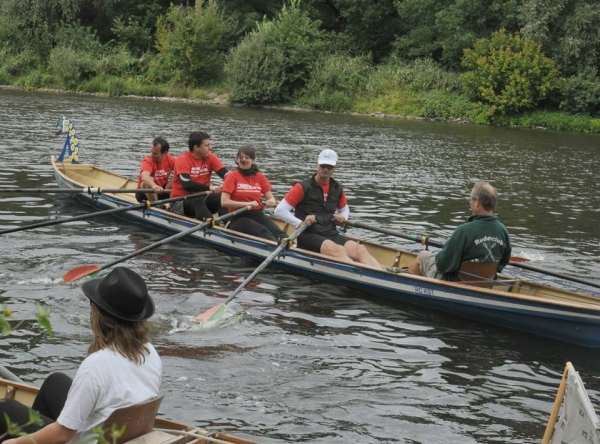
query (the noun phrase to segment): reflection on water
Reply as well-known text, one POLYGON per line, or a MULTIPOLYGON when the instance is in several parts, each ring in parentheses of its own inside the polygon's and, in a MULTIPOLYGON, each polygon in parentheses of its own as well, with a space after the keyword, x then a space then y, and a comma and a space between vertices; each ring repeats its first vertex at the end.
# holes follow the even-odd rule
MULTIPOLYGON (((596 352, 375 298, 340 287, 269 269, 259 274, 254 285, 235 298, 244 314, 229 324, 203 331, 169 334, 174 322, 180 323, 223 301, 255 267, 255 263, 181 241, 132 259, 127 264, 147 278, 158 309, 152 325, 153 341, 164 359, 164 388, 169 392, 160 410, 168 417, 210 428, 235 430, 263 442, 366 443, 394 442, 417 443, 539 443, 566 360, 571 360, 581 374, 593 402, 600 405, 600 364, 596 352)), ((215 151, 231 169, 238 146, 250 142, 257 147, 259 165, 273 183, 276 197, 281 198, 293 183, 313 173, 318 152, 325 146, 339 151, 341 163, 335 176, 345 185, 354 217, 403 232, 444 240, 469 214, 467 196, 473 180, 490 180, 500 189, 499 215, 512 233, 515 250, 539 259, 536 265, 598 281, 600 244, 596 220, 600 206, 595 177, 598 167, 599 136, 503 129, 268 110, 257 110, 132 100, 1 91, 0 125, 4 135, 0 148, 6 166, 0 174, 0 187, 42 188, 55 185, 48 158, 62 148, 62 139, 51 136, 54 122, 61 113, 73 117, 80 136, 81 159, 133 178, 156 133, 170 140, 174 156, 186 149, 187 136, 192 129, 206 129, 213 137, 215 151)), ((26 320, 20 330, 2 340, 0 362, 27 381, 39 383, 50 371, 62 370, 72 375, 92 339, 88 326, 89 304, 76 284, 62 284, 62 273, 77 266, 106 263, 165 237, 128 222, 110 217, 4 235, 0 244, 0 303, 9 302, 16 318, 26 320), (37 303, 51 308, 55 336, 48 339, 34 321, 37 303)), ((0 227, 7 228, 52 218, 87 214, 89 208, 65 196, 0 194, 0 227)), ((356 228, 350 233, 411 249, 416 245, 356 228)))

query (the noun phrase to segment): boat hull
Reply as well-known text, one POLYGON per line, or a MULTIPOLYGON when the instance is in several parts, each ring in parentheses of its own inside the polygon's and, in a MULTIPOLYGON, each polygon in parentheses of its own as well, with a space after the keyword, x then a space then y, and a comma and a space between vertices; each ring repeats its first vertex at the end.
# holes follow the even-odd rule
MULTIPOLYGON (((600 348, 600 299, 550 287, 517 280, 487 288, 436 280, 404 273, 393 273, 372 267, 340 262, 329 257, 291 247, 272 261, 271 266, 304 276, 357 290, 363 295, 403 302, 459 316, 588 347, 600 348)), ((191 234, 190 238, 204 245, 234 255, 263 261, 278 246, 273 243, 216 226, 191 234)), ((78 188, 87 186, 132 188, 136 186, 127 179, 99 169, 91 165, 80 165, 58 164, 52 159, 57 183, 60 188, 78 188), (82 171, 88 168, 93 174, 77 174, 72 171, 82 171), (82 177, 90 180, 86 183, 81 183, 82 177)), ((122 213, 123 217, 141 224, 170 233, 177 233, 196 225, 197 221, 164 210, 151 208, 147 210, 133 210, 122 213)), ((363 242, 371 252, 385 266, 405 266, 415 257, 413 253, 363 242)), ((97 195, 77 194, 78 198, 98 208, 117 208, 134 204, 133 198, 119 194, 109 195, 97 195)), ((281 225, 289 232, 293 228, 281 225)))

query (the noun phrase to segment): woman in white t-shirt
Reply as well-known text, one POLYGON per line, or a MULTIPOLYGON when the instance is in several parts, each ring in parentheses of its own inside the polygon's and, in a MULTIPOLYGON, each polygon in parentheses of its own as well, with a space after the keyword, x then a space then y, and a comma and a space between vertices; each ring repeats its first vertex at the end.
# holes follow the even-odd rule
MULTIPOLYGON (((71 384, 70 378, 62 374, 53 374, 43 384, 32 408, 40 413, 43 426, 31 425, 22 429, 32 435, 5 440, 4 444, 31 444, 33 438, 37 444, 56 444, 81 442, 92 437, 92 443, 98 437, 91 430, 105 421, 114 410, 144 402, 158 395, 161 380, 162 364, 157 352, 149 342, 149 329, 146 320, 154 314, 154 303, 148 292, 143 278, 133 271, 123 267, 117 267, 105 277, 91 280, 82 285, 83 292, 90 300, 91 308, 90 321, 94 339, 88 350, 88 356, 81 364, 71 384)), ((6 426, 3 413, 15 424, 27 424, 29 417, 29 408, 12 399, 0 403, 0 443, 5 438, 6 426)))

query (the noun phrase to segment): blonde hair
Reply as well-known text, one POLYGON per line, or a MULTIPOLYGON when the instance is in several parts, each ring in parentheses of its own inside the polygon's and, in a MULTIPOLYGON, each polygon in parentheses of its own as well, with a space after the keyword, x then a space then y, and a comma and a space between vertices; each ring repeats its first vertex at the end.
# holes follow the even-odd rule
POLYGON ((94 334, 94 339, 88 349, 88 355, 100 350, 108 348, 118 353, 137 364, 142 364, 145 360, 145 356, 149 351, 145 344, 149 341, 149 327, 147 321, 126 321, 117 319, 102 311, 97 305, 92 302, 91 307, 90 320, 91 328, 94 334))

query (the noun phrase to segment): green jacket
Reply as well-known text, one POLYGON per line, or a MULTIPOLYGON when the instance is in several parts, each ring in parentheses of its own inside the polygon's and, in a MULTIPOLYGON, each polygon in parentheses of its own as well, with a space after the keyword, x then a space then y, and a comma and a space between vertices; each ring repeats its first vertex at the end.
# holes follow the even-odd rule
POLYGON ((509 263, 511 254, 511 244, 507 229, 495 216, 476 215, 469 218, 467 222, 458 227, 436 256, 436 264, 438 271, 444 274, 444 280, 458 281, 457 274, 462 262, 468 261, 486 263, 499 262, 499 272, 509 263))

